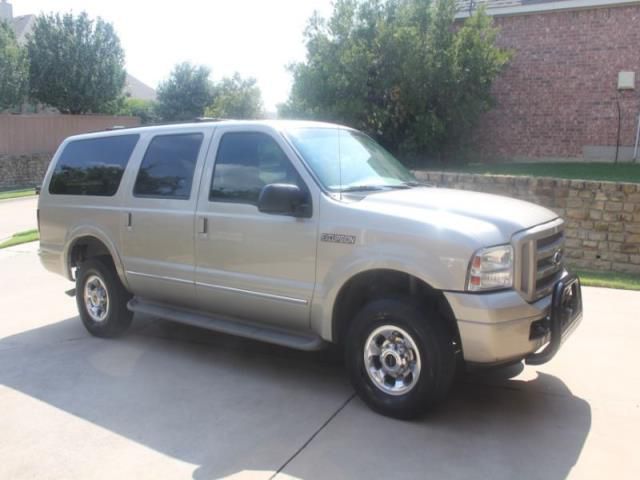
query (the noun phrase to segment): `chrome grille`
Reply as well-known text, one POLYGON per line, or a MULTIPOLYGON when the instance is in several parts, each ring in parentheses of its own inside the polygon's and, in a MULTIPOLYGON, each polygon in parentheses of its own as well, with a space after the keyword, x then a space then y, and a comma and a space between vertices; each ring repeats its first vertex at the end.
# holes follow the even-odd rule
POLYGON ((540 225, 514 235, 514 245, 516 252, 515 279, 515 287, 529 302, 533 302, 551 293, 556 282, 562 276, 564 269, 564 223, 560 218, 551 222, 540 225))

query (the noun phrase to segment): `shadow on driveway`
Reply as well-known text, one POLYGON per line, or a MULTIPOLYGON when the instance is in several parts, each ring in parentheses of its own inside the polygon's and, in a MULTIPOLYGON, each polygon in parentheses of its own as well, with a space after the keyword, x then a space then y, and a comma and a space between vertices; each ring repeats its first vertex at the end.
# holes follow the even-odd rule
POLYGON ((342 366, 326 353, 304 353, 138 316, 130 334, 116 341, 90 338, 76 317, 0 340, 0 383, 48 404, 167 455, 198 466, 192 475, 197 479, 217 478, 249 471, 277 472, 291 459, 283 473, 303 478, 521 478, 564 479, 578 458, 591 426, 591 411, 586 401, 572 395, 560 379, 543 373, 529 383, 493 375, 474 376, 459 382, 446 406, 419 422, 400 422, 373 414, 356 398, 326 426, 301 454, 291 457, 353 393, 342 366))
POLYGON ((309 480, 327 478, 476 479, 565 479, 578 460, 591 426, 591 409, 587 402, 571 394, 562 381, 552 375, 541 374, 533 381, 503 380, 499 386, 493 379, 488 385, 479 378, 467 379, 457 384, 448 401, 443 407, 420 421, 400 422, 373 415, 357 398, 314 441, 312 445, 282 471, 288 475, 309 480))

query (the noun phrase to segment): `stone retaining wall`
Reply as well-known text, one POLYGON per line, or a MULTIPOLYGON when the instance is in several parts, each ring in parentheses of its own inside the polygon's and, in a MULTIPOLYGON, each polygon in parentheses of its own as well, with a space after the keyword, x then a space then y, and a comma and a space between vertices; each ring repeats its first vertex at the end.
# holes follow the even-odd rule
POLYGON ((445 187, 499 194, 532 202, 550 208, 566 220, 566 253, 570 264, 576 268, 640 274, 640 184, 631 183, 590 181, 512 176, 451 173, 416 171, 416 175, 419 179, 445 187))
POLYGON ((51 153, 45 153, 41 154, 7 155, 0 154, 0 190, 39 185, 41 183, 53 154, 51 153))

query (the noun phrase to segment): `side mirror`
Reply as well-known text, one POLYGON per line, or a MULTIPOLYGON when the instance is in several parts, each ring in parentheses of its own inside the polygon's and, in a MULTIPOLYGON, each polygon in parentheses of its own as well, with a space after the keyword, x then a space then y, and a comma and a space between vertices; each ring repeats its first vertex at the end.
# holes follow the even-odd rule
POLYGON ((297 185, 289 184, 268 184, 262 188, 258 201, 258 210, 264 213, 286 215, 303 218, 307 218, 311 217, 311 204, 307 193, 300 189, 297 185))

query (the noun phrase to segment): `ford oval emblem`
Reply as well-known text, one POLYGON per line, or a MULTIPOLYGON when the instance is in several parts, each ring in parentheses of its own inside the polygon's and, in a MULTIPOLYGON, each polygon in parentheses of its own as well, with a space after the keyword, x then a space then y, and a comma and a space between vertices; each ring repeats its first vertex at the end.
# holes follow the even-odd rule
POLYGON ((552 261, 554 265, 559 265, 562 260, 563 254, 562 250, 557 250, 554 254, 552 258, 552 261))

